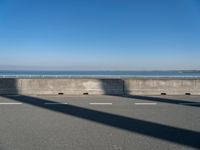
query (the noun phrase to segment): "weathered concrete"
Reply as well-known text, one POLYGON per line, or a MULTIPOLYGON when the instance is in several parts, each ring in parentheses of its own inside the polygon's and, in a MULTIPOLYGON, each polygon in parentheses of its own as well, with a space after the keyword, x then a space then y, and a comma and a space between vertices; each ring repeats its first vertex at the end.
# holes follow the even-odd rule
POLYGON ((78 95, 87 94, 103 94, 122 95, 123 93, 123 81, 119 79, 68 79, 60 79, 52 78, 54 79, 44 78, 39 78, 35 79, 31 78, 32 79, 1 79, 0 82, 0 94, 22 94, 26 95, 43 94, 59 94, 57 93, 70 94, 78 95))
POLYGON ((92 94, 103 95, 101 94, 110 95, 161 95, 162 92, 168 95, 184 95, 187 93, 193 95, 200 95, 200 79, 194 78, 195 79, 190 78, 186 79, 187 78, 138 78, 116 79, 107 79, 81 78, 83 79, 77 78, 20 78, 0 78, 0 94, 21 94, 26 95, 49 94, 57 94, 61 93, 68 95, 68 94, 73 95, 80 95, 87 94, 94 95, 92 94))
POLYGON ((185 95, 187 92, 187 94, 196 95, 200 95, 200 79, 187 79, 181 78, 183 79, 173 78, 156 78, 152 79, 144 78, 141 79, 137 78, 136 79, 132 78, 133 79, 125 79, 124 82, 124 88, 125 86, 124 92, 128 95, 161 95, 161 93, 168 95, 185 95))

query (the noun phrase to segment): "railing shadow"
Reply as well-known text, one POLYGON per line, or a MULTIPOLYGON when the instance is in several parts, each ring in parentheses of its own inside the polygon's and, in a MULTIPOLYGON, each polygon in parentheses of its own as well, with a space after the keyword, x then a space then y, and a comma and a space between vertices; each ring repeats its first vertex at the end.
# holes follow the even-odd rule
POLYGON ((98 79, 101 84, 101 86, 99 88, 103 90, 103 94, 106 95, 122 96, 124 95, 123 86, 123 80, 121 79, 98 79))
POLYGON ((162 97, 148 96, 138 95, 134 95, 129 93, 129 89, 125 84, 123 81, 124 86, 123 84, 123 91, 124 95, 123 97, 136 99, 148 101, 158 102, 172 104, 179 105, 183 105, 191 107, 200 107, 200 105, 196 105, 196 102, 192 101, 182 100, 178 99, 166 98, 162 97))
POLYGON ((183 100, 177 99, 166 98, 160 97, 144 96, 134 95, 128 95, 124 96, 124 97, 136 99, 150 101, 165 103, 180 105, 182 105, 194 107, 200 107, 200 105, 195 105, 196 102, 192 101, 183 100))
POLYGON ((116 128, 128 131, 133 133, 137 133, 143 135, 156 138, 158 139, 167 141, 190 147, 196 148, 200 148, 200 132, 188 130, 161 124, 147 121, 128 117, 123 116, 89 109, 71 105, 45 105, 45 103, 51 103, 55 101, 52 101, 36 97, 26 96, 8 96, 4 95, 4 97, 17 101, 35 106, 45 109, 60 113, 67 115, 70 115, 79 118, 94 122, 116 128))

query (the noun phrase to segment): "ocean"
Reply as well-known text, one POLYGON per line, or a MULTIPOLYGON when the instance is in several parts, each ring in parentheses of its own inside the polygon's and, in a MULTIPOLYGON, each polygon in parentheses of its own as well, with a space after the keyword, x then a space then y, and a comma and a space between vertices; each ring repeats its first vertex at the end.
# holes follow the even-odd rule
POLYGON ((196 77, 199 78, 200 76, 200 71, 7 71, 1 70, 0 73, 0 78, 13 78, 28 77, 32 78, 36 77, 38 78, 39 77, 43 78, 44 77, 63 78, 79 78, 83 77, 96 78, 122 78, 141 77, 175 77, 192 78, 196 77))

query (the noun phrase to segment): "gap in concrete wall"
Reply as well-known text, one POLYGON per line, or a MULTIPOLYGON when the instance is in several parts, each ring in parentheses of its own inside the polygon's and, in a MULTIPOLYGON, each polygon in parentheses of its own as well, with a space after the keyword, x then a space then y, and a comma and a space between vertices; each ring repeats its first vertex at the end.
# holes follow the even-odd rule
POLYGON ((161 93, 161 95, 168 95, 165 93, 161 93))
POLYGON ((59 95, 63 95, 65 94, 61 92, 59 93, 57 94, 59 95))
POLYGON ((191 95, 191 93, 185 93, 185 95, 191 95))

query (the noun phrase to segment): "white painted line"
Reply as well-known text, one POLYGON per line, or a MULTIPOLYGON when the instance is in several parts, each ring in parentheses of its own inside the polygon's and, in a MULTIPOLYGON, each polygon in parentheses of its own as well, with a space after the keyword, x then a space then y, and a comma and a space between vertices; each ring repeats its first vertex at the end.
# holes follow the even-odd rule
POLYGON ((136 105, 157 105, 157 103, 133 103, 136 105))
POLYGON ((0 103, 0 105, 19 105, 23 103, 21 103, 0 103))
POLYGON ((190 103, 180 103, 178 104, 185 105, 200 105, 200 102, 194 102, 190 103))
POLYGON ((112 103, 88 103, 91 105, 112 105, 112 103))
POLYGON ((50 103, 43 103, 46 105, 64 105, 69 103, 52 103, 48 102, 50 103))

